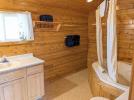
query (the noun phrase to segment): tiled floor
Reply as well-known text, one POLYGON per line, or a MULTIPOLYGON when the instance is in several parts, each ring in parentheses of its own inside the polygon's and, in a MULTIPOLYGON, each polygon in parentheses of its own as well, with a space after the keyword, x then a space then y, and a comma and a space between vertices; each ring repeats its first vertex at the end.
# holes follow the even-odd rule
POLYGON ((87 70, 83 70, 74 74, 72 74, 63 78, 59 79, 55 81, 53 81, 47 85, 47 100, 90 100, 90 99, 92 96, 90 90, 88 81, 88 77, 87 70))

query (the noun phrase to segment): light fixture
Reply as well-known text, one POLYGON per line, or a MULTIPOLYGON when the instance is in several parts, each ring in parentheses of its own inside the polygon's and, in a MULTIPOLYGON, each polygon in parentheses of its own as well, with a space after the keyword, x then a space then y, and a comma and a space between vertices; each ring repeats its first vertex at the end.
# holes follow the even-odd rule
POLYGON ((87 0, 87 2, 92 2, 94 0, 87 0))

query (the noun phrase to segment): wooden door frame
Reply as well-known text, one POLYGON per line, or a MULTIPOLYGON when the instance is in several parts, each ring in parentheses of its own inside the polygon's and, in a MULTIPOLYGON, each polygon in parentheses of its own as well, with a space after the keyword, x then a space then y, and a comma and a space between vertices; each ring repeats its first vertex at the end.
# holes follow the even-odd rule
MULTIPOLYGON (((129 100, 134 100, 134 59, 132 60, 131 84, 130 84, 129 100)), ((134 58, 134 57, 133 57, 134 58)))

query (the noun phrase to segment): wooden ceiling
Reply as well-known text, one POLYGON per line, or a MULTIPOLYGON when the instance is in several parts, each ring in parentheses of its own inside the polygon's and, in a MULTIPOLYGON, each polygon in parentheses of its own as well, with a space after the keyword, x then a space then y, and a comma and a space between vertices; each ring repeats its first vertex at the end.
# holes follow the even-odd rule
POLYGON ((92 10, 96 8, 97 6, 98 5, 99 5, 102 0, 93 0, 93 2, 87 3, 86 0, 45 0, 44 4, 51 5, 49 6, 61 7, 62 8, 75 10, 79 12, 79 11, 87 14, 88 13, 92 10))
MULTIPOLYGON (((93 0, 93 1, 88 3, 88 2, 85 1, 87 0, 0 0, 0 8, 9 8, 7 7, 10 6, 9 3, 13 3, 17 5, 15 6, 25 6, 34 7, 36 10, 36 7, 40 7, 40 10, 43 6, 44 8, 46 7, 50 7, 63 9, 67 9, 76 11, 87 15, 97 8, 97 6, 104 0, 93 0), (5 5, 9 5, 7 6, 3 6, 5 5)), ((133 9, 134 7, 134 0, 116 0, 118 1, 119 9, 133 9)))
POLYGON ((100 3, 102 0, 94 0, 91 2, 89 3, 85 1, 87 0, 14 0, 17 1, 19 3, 23 4, 27 4, 34 3, 38 5, 40 5, 44 7, 54 7, 58 8, 67 9, 73 10, 81 13, 88 14, 89 14, 89 12, 96 8, 100 3))

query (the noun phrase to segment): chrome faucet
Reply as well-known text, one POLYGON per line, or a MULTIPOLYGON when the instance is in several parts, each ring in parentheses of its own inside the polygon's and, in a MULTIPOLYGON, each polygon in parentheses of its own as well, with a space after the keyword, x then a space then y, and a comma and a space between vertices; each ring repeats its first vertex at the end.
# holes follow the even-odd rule
POLYGON ((8 63, 9 62, 6 56, 2 56, 0 59, 0 63, 8 63))
POLYGON ((36 100, 44 100, 43 97, 39 96, 41 97, 37 97, 36 100))

